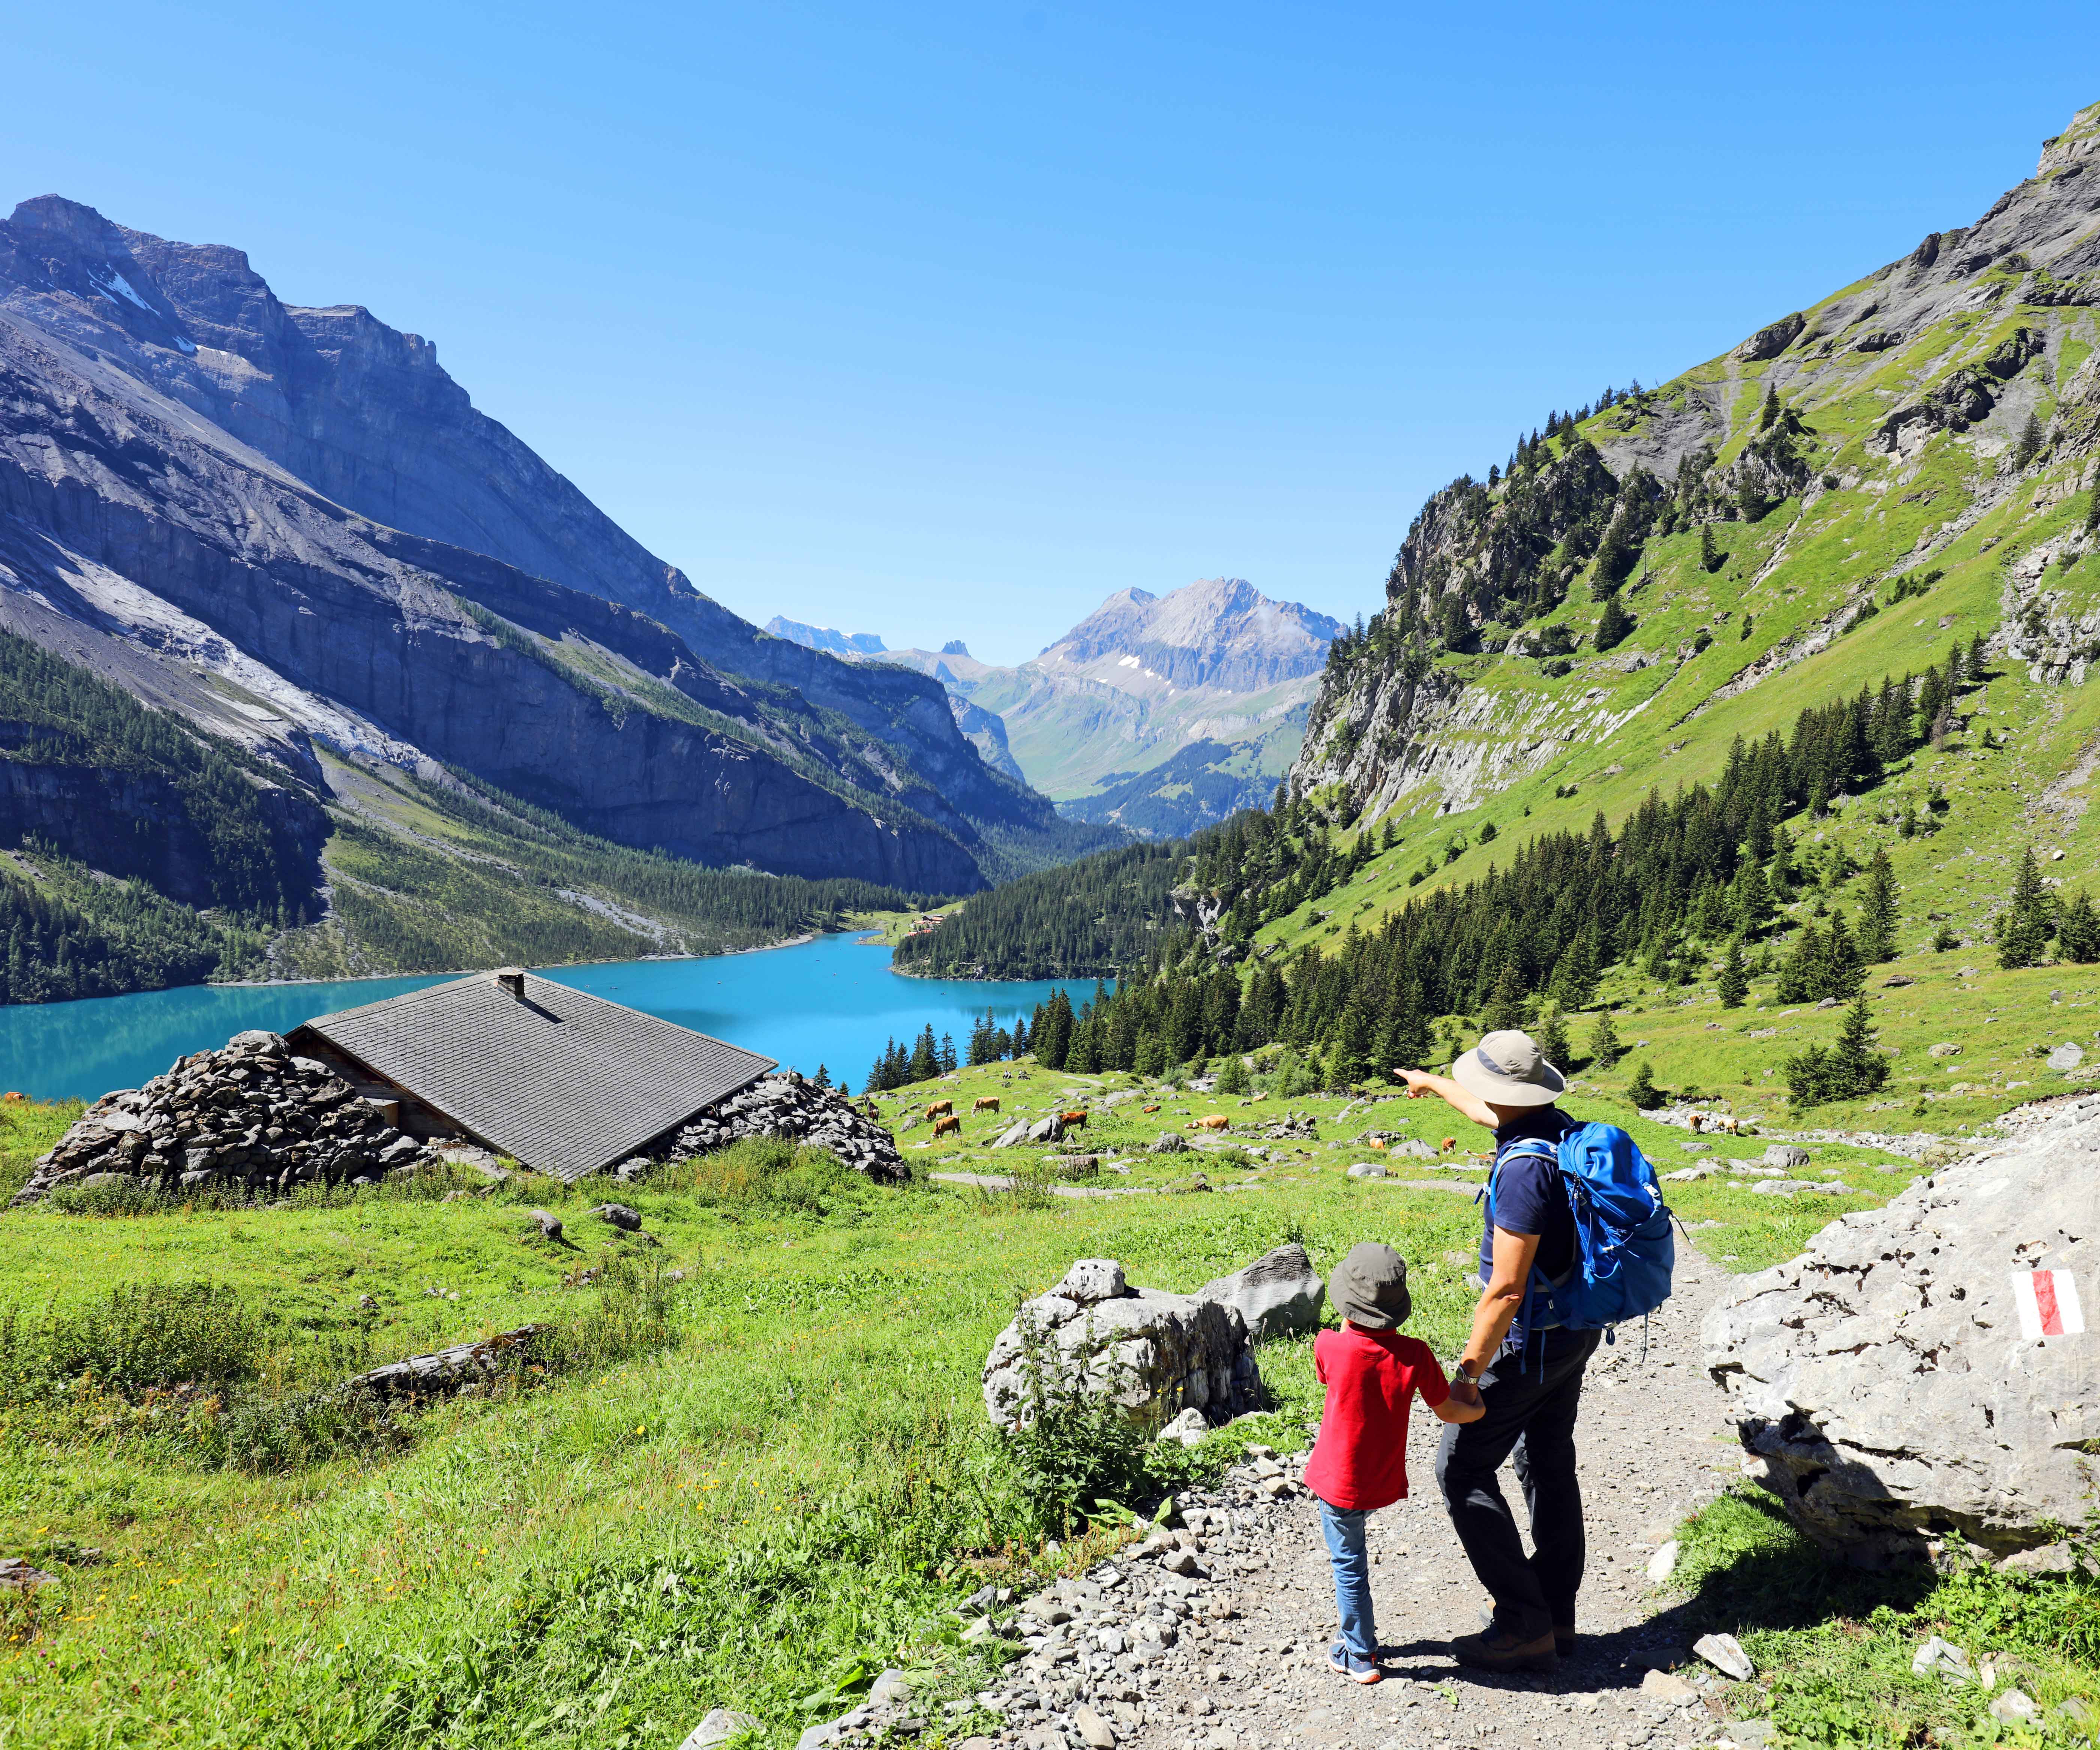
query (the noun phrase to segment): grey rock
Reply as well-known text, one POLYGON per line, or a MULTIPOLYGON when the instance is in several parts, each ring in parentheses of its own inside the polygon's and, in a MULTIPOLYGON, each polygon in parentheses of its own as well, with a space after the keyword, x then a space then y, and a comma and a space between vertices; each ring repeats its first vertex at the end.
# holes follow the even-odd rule
POLYGON ((1806 318, 1796 311, 1761 329, 1735 350, 1735 357, 1745 362, 1760 362, 1776 357, 1801 334, 1806 326, 1806 318))
POLYGON ((1786 1171, 1795 1170, 1810 1165, 1811 1156, 1807 1149, 1792 1144, 1774 1143, 1767 1146, 1762 1157, 1765 1165, 1786 1171))
POLYGON ((228 1043, 228 1049, 240 1049, 280 1054, 286 1050, 285 1042, 281 1036, 265 1029, 249 1029, 234 1034, 228 1043))
POLYGON ((763 1732, 763 1726, 756 1717, 748 1713, 718 1707, 710 1711, 681 1744, 680 1750, 712 1750, 712 1747, 725 1743, 738 1737, 763 1732))
POLYGON ((1182 1411, 1162 1427, 1157 1438, 1161 1442, 1173 1440, 1189 1448, 1198 1444, 1210 1431, 1209 1424, 1201 1410, 1192 1408, 1182 1411))
POLYGON ((1929 1638, 1915 1650, 1910 1668, 1914 1675, 1923 1676, 1936 1673, 1956 1682, 1972 1682, 1974 1673, 1970 1656, 1963 1648, 1936 1635, 1929 1638))
POLYGON ((1388 1170, 1383 1165, 1367 1162, 1352 1163, 1347 1170, 1347 1177, 1352 1179, 1383 1179, 1388 1176, 1388 1170))
POLYGON ((2071 1573, 2078 1565, 2072 1545, 2060 1541, 2014 1552, 1996 1564, 2000 1571, 2034 1575, 2071 1573))
POLYGON ((1187 1151, 1190 1146, 1185 1135, 1177 1131, 1162 1132, 1149 1147, 1149 1153, 1155 1154, 1171 1154, 1187 1151))
POLYGON ((1030 1416, 1038 1390, 1052 1403, 1084 1395, 1107 1398, 1142 1428, 1155 1429, 1189 1408, 1218 1421, 1256 1406, 1260 1384, 1245 1320, 1236 1309, 1220 1302, 1124 1285, 1120 1264, 1097 1259, 1083 1260, 1051 1291, 1025 1303, 994 1342, 982 1370, 987 1413, 998 1426, 1011 1428, 1030 1416))
POLYGON ((543 1237, 551 1241, 561 1241, 563 1238, 563 1224, 560 1219, 545 1209, 533 1209, 529 1213, 538 1226, 543 1237))
POLYGON ((2066 1043, 2053 1049, 2048 1055, 2046 1060, 2047 1067, 2053 1071, 2067 1073, 2078 1069, 2085 1060, 2085 1054, 2082 1047, 2075 1043, 2066 1043))
POLYGON ((1326 1289, 1302 1244, 1293 1241, 1277 1248, 1234 1274, 1215 1280, 1195 1291, 1195 1298, 1227 1304, 1239 1314, 1252 1340, 1259 1342, 1318 1329, 1326 1289))
POLYGON ((625 1232, 638 1232, 642 1225, 642 1218, 639 1213, 630 1206, 609 1202, 594 1207, 593 1213, 613 1227, 625 1232))
POLYGON ((902 1671, 893 1668, 885 1670, 875 1681, 869 1691, 868 1702, 877 1704, 907 1703, 913 1693, 913 1686, 902 1671))
POLYGON ((1065 1129, 1061 1116, 1054 1113, 1028 1126, 1026 1134, 1026 1140, 1036 1144, 1060 1142, 1064 1139, 1065 1129))
POLYGON ((1721 1742, 1733 1747, 1760 1747, 1771 1744, 1776 1735, 1776 1728, 1769 1718, 1757 1718, 1729 1722, 1721 1730, 1721 1742))
POLYGON ((1074 1709, 1073 1721, 1083 1742, 1093 1750, 1113 1750, 1118 1741, 1117 1735, 1113 1726, 1092 1708, 1083 1704, 1074 1709))
POLYGON ((101 1171, 86 1175, 74 1182, 76 1188, 86 1190, 136 1187, 140 1182, 135 1175, 117 1171, 101 1171))
POLYGON ((2009 1688, 1993 1698, 1988 1710, 1992 1718, 2002 1725, 2021 1726, 2034 1724, 2043 1717, 2043 1710, 2038 1704, 2018 1688, 2009 1688))
POLYGON ((2089 1163, 2100 1139, 2100 1100, 2080 1099, 2005 1121, 2013 1139, 1915 1181, 1882 1210, 1848 1214, 1820 1232, 1801 1258, 1745 1279, 1708 1316, 1704 1332, 1708 1368, 1728 1393, 1740 1439, 1762 1476, 1811 1536, 1853 1560, 1870 1564, 1922 1558, 1946 1527, 1998 1556, 2054 1540, 2054 1525, 2081 1523, 2095 1480, 2088 1448, 2100 1439, 2100 1362, 2089 1337, 2023 1337, 2014 1287, 2018 1272, 2047 1267, 2089 1281, 2100 1250, 2100 1184, 2089 1163))
POLYGON ((1927 1055, 1933 1059, 1941 1059, 1959 1054, 1962 1049, 1961 1044, 1952 1042, 1939 1042, 1927 1047, 1927 1055))
POLYGON ((29 1590, 52 1581, 54 1576, 35 1567, 23 1558, 0 1558, 0 1586, 29 1590))
POLYGON ((1008 1148, 1019 1145, 1026 1140, 1030 1126, 1029 1121, 1024 1118, 1017 1120, 995 1138, 990 1145, 993 1148, 1008 1148))
POLYGON ((1694 1643, 1693 1652, 1727 1676, 1738 1682, 1748 1682, 1755 1673, 1755 1667, 1733 1635, 1715 1632, 1702 1637, 1694 1643))

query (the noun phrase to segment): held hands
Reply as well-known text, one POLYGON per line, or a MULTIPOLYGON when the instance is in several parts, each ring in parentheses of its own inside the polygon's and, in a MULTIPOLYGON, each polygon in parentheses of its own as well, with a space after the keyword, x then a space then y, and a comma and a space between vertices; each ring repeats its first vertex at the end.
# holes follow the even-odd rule
POLYGON ((1483 1402, 1478 1383, 1462 1375, 1455 1375, 1449 1382, 1449 1388, 1452 1399, 1462 1405, 1471 1406, 1480 1404, 1483 1402))

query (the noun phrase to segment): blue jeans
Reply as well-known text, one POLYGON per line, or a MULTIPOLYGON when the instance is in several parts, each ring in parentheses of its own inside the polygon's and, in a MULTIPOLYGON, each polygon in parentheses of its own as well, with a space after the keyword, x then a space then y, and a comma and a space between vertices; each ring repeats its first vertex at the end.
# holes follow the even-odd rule
POLYGON ((1340 1510, 1322 1501, 1320 1504, 1322 1529, 1334 1572, 1342 1645, 1360 1659, 1375 1662, 1379 1646, 1365 1545, 1366 1512, 1358 1510, 1340 1510))

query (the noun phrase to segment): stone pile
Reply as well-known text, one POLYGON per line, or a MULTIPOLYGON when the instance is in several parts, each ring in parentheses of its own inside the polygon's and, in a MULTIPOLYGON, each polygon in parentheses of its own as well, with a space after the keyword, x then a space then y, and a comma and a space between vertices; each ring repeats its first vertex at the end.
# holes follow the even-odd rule
POLYGON ((239 1185, 251 1192, 287 1191, 300 1183, 370 1181, 424 1158, 424 1144, 404 1134, 327 1066, 315 1060, 293 1056, 276 1034, 256 1030, 237 1034, 225 1048, 187 1056, 140 1089, 115 1091, 96 1101, 35 1166, 15 1204, 39 1201, 57 1187, 142 1183, 170 1192, 239 1185))
POLYGON ((2079 1298, 2100 1258, 2100 1182, 2092 1166, 2100 1147, 2100 1098, 2070 1099, 2005 1121, 2014 1139, 1964 1163, 1918 1179, 1882 1210, 1849 1214, 1821 1231, 1801 1258, 1741 1281, 1706 1320, 1707 1368, 1728 1392, 1750 1466, 1824 1545, 1868 1566, 1931 1554, 1935 1541, 1952 1531, 2001 1556, 2050 1542, 2057 1527, 2084 1522, 2098 1481, 2092 1452, 2100 1450, 2100 1364, 2079 1298))
POLYGON ((1051 1402, 1083 1395, 1107 1397, 1141 1426, 1154 1430, 1192 1408, 1213 1426, 1260 1407, 1260 1380, 1252 1346, 1255 1340, 1317 1327, 1325 1289, 1300 1246, 1290 1244, 1189 1295, 1127 1285, 1121 1264, 1111 1259, 1079 1259, 1051 1291, 1026 1303, 995 1342, 982 1370, 984 1398, 991 1420, 1007 1429, 1025 1423, 1039 1390, 1051 1402))
POLYGON ((677 1131, 653 1143, 642 1156, 621 1165, 620 1177, 634 1178, 655 1160, 682 1158, 719 1148, 744 1137, 765 1136, 828 1148, 848 1166, 879 1183, 905 1183, 911 1175, 890 1132, 831 1087, 821 1087, 794 1071, 768 1076, 688 1120, 677 1131))

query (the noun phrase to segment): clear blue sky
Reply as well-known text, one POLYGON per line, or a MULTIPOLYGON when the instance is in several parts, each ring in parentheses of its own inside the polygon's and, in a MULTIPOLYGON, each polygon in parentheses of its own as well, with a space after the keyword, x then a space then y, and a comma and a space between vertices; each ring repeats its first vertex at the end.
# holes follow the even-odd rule
POLYGON ((160 7, 106 0, 90 14, 16 7, 8 20, 0 201, 59 191, 141 230, 240 246, 289 302, 358 303, 429 338, 470 393, 696 584, 756 620, 778 612, 923 645, 960 636, 991 660, 1030 655, 1114 590, 1229 573, 1340 616, 1377 607, 1389 558, 1429 489, 1503 457, 1516 430, 1632 377, 1656 381, 1983 209, 2099 86, 2089 7, 2049 5, 1170 6, 983 0, 964 5, 160 7))

